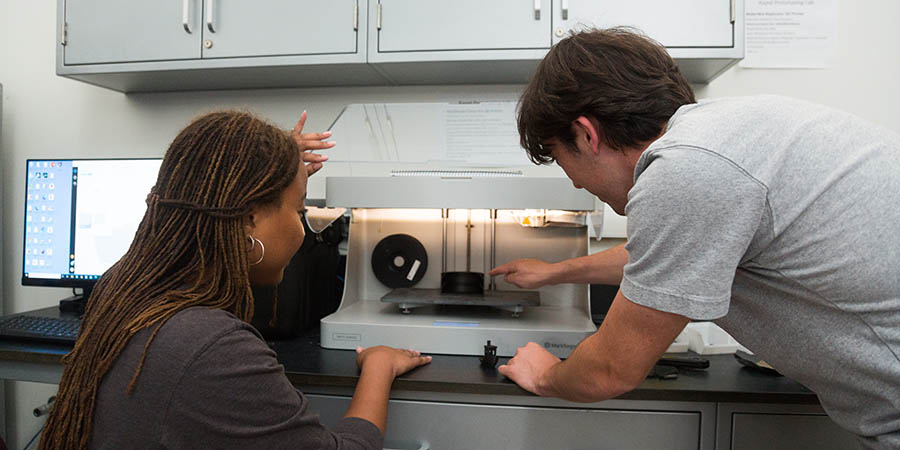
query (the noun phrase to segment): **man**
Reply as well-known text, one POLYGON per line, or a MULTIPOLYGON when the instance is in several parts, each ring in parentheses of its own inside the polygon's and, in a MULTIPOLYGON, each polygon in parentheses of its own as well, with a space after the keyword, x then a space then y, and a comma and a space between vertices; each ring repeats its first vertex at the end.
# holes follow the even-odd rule
POLYGON ((628 243, 601 253, 551 264, 531 259, 513 261, 490 271, 525 289, 560 283, 621 284, 604 323, 562 362, 533 342, 520 349, 499 371, 533 394, 590 402, 615 397, 636 387, 689 320, 712 320, 780 371, 816 392, 824 408, 836 423, 860 436, 865 446, 900 449, 900 136, 844 113, 789 98, 766 96, 696 102, 688 84, 661 45, 623 28, 577 33, 558 43, 545 57, 520 100, 518 123, 522 143, 535 163, 558 163, 577 188, 584 188, 628 218, 628 243))

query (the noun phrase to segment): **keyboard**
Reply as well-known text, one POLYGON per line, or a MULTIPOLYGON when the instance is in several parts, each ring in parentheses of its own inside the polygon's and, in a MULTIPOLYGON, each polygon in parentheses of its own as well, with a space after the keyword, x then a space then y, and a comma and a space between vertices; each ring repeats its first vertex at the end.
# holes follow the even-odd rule
POLYGON ((74 344, 82 321, 75 317, 52 317, 25 315, 14 315, 12 316, 0 317, 0 338, 7 339, 17 339, 38 341, 67 344, 74 344))

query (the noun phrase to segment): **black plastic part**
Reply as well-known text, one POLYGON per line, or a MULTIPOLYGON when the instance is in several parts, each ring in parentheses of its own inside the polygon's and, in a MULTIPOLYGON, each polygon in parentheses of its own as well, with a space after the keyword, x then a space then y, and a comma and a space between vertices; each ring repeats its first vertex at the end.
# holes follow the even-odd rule
POLYGON ((498 359, 496 352, 497 350, 497 346, 491 344, 489 339, 484 347, 484 355, 481 359, 481 366, 485 368, 495 368, 497 363, 498 359))
POLYGON ((669 366, 660 365, 656 364, 647 376, 647 378, 657 378, 661 380, 670 379, 677 379, 678 375, 678 368, 669 366))
POLYGON ((88 301, 92 292, 92 286, 83 288, 82 293, 73 295, 60 300, 59 303, 59 308, 61 312, 72 313, 80 315, 83 315, 88 301))
POLYGON ((469 294, 484 295, 484 274, 480 272, 445 272, 441 274, 441 293, 446 294, 469 294))
POLYGON ((734 355, 734 357, 739 363, 748 368, 758 372, 776 376, 782 376, 782 374, 773 368, 760 364, 765 364, 758 357, 738 350, 734 355))
POLYGON ((709 360, 697 357, 679 357, 664 355, 657 361, 656 365, 695 369, 707 369, 710 365, 709 360))

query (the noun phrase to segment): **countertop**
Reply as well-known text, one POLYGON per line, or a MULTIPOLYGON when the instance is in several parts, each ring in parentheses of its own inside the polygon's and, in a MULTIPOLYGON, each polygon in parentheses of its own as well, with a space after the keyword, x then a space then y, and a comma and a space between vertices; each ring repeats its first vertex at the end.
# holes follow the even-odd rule
MULTIPOLYGON (((636 389, 617 398, 623 400, 804 404, 819 404, 816 395, 803 386, 789 378, 762 373, 743 367, 730 354, 702 356, 710 361, 710 368, 703 370, 681 370, 676 380, 647 379, 636 389)), ((442 393, 520 396, 533 396, 492 369, 481 368, 478 356, 434 355, 432 362, 399 377, 392 387, 396 390, 442 393)), ((355 361, 356 353, 351 350, 322 349, 319 344, 319 330, 315 328, 291 340, 270 342, 292 383, 302 388, 317 387, 353 387, 358 379, 358 371, 355 361)), ((70 347, 63 345, 0 341, 0 362, 59 365, 61 357, 69 351, 70 347)), ((500 358, 498 366, 509 359, 500 358)))

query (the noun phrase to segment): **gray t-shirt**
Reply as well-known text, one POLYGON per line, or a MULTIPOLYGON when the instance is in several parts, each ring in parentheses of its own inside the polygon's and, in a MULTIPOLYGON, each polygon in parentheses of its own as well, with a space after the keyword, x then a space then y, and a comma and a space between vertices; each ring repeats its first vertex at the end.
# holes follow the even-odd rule
POLYGON ((134 373, 150 331, 145 329, 132 338, 102 382, 97 398, 93 433, 90 448, 95 449, 339 449, 382 449, 382 436, 375 424, 359 418, 345 418, 332 430, 321 425, 317 414, 308 410, 306 398, 291 385, 275 355, 253 328, 225 311, 195 307, 179 312, 162 327, 150 346, 133 395, 126 395, 126 389, 134 373))
POLYGON ((834 422, 863 437, 864 444, 874 448, 900 448, 900 197, 900 136, 848 114, 806 102, 775 96, 709 100, 681 107, 669 121, 666 132, 643 153, 635 170, 635 184, 628 196, 628 259, 621 288, 624 295, 635 303, 701 320, 712 320, 787 376, 813 390, 834 422))

